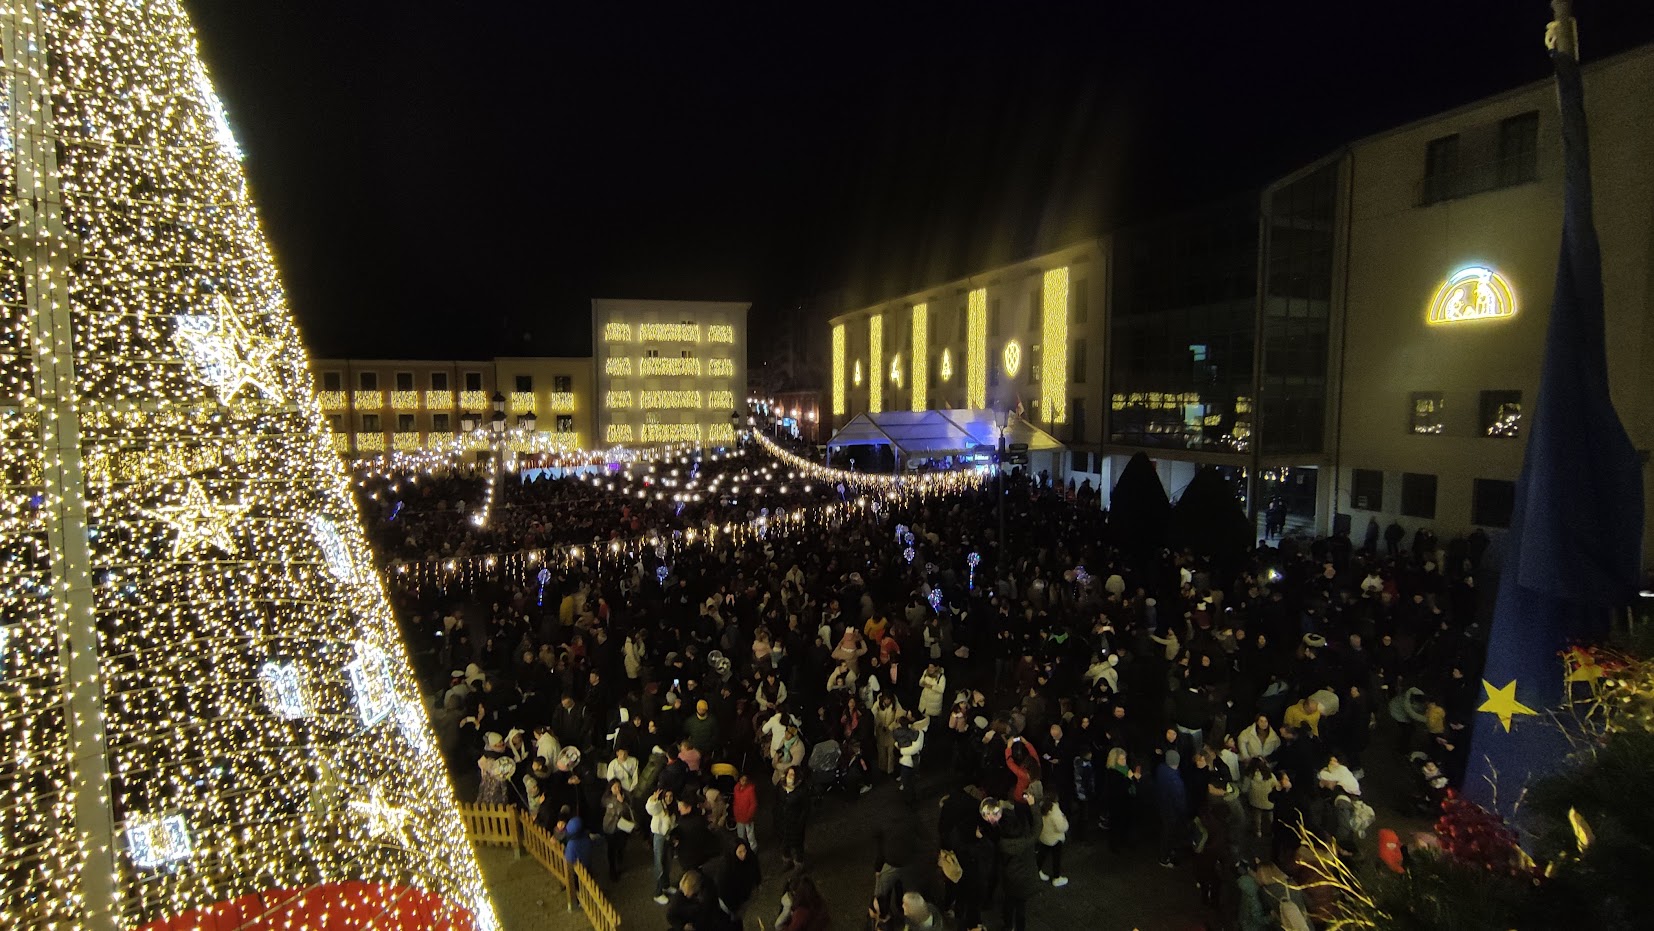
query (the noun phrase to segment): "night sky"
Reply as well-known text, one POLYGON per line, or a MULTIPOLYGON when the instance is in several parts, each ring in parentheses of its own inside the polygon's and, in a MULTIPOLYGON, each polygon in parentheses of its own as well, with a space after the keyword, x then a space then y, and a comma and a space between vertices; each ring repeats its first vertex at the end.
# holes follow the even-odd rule
MULTIPOLYGON (((239 141, 294 310, 316 355, 449 358, 590 353, 590 297, 753 300, 754 360, 777 331, 805 320, 796 307, 850 308, 1270 181, 1352 139, 1549 75, 1542 40, 1546 0, 1434 0, 1424 3, 1317 0, 1153 0, 1135 3, 792 3, 755 5, 553 2, 494 3, 357 0, 185 0, 239 141)), ((1578 0, 1583 58, 1586 62, 1654 40, 1654 4, 1629 0, 1578 0)))

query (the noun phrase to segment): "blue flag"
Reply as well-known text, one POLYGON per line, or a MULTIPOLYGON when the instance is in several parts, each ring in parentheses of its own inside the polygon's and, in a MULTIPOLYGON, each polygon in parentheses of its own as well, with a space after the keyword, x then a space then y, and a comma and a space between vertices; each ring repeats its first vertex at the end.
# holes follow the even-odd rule
POLYGON ((1562 703, 1565 690, 1563 653, 1571 643, 1598 643, 1605 637, 1614 610, 1629 605, 1638 588, 1644 506, 1640 460, 1612 405, 1607 376, 1604 305, 1599 244, 1594 227, 1585 110, 1578 62, 1568 53, 1552 52, 1557 74, 1565 170, 1562 240, 1537 398, 1498 585, 1496 604, 1464 791, 1471 800, 1509 815, 1529 780, 1555 770, 1565 761, 1569 741, 1554 712, 1562 703))

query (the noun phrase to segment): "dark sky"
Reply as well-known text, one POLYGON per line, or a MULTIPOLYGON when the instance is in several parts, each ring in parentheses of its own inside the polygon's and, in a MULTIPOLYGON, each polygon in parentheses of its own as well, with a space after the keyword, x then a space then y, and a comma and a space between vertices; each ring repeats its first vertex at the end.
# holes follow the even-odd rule
MULTIPOLYGON (((185 0, 238 138, 291 301, 313 351, 322 355, 446 357, 589 352, 591 296, 753 300, 754 344, 801 319, 793 309, 824 294, 855 304, 915 288, 1193 203, 1257 186, 1354 138, 1545 76, 1546 0, 1144 0, 1134 3, 775 3, 758 5, 552 1, 509 3, 340 0, 185 0)), ((1654 40, 1654 4, 1631 0, 1578 0, 1586 61, 1654 40)))

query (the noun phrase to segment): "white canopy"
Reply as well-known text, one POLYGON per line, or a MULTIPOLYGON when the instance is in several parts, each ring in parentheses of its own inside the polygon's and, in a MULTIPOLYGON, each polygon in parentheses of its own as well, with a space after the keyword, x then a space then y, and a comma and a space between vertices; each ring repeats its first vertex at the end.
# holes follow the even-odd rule
MULTIPOLYGON (((998 447, 999 433, 994 411, 988 409, 960 410, 899 411, 860 414, 845 424, 828 443, 829 449, 860 445, 891 446, 901 457, 938 456, 968 452, 979 446, 998 447)), ((1006 444, 1025 444, 1030 452, 1064 448, 1054 437, 1025 420, 1012 415, 1005 432, 1006 444)))

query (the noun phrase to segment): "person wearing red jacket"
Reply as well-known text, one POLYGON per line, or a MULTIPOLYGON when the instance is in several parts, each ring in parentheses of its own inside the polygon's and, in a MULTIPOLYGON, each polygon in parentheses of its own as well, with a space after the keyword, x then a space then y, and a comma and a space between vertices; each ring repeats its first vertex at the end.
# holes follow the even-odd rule
POLYGON ((756 838, 755 821, 757 809, 757 788, 746 773, 742 773, 734 789, 732 811, 735 823, 735 830, 738 838, 745 841, 751 850, 756 853, 758 849, 756 838))

